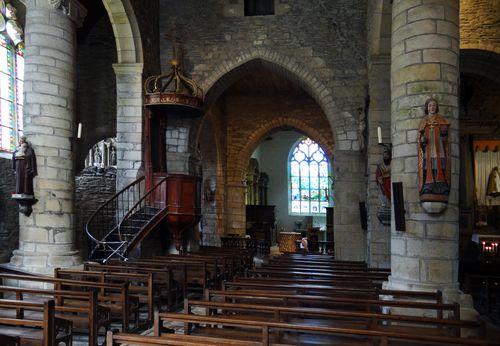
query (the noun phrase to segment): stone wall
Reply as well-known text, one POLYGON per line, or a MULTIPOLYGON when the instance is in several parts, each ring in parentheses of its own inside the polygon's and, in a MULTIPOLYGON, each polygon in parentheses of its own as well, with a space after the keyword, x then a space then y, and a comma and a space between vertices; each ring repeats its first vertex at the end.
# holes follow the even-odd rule
POLYGON ((116 167, 108 167, 103 169, 92 166, 86 168, 75 177, 75 223, 76 231, 75 238, 77 243, 76 246, 82 251, 82 257, 86 258, 87 250, 87 237, 85 233, 85 224, 93 213, 103 204, 115 194, 116 188, 116 167))
POLYGON ((144 67, 143 74, 146 77, 159 74, 160 72, 160 62, 159 27, 159 17, 160 13, 159 8, 159 0, 131 0, 131 2, 137 21, 141 35, 143 54, 144 67))
MULTIPOLYGON (((215 133, 223 133, 223 136, 216 136, 216 143, 223 137, 227 148, 219 157, 225 161, 224 180, 223 186, 226 208, 225 218, 227 219, 223 233, 244 235, 245 230, 245 194, 246 188, 243 182, 250 157, 261 141, 271 132, 283 127, 293 128, 305 134, 319 143, 331 158, 333 153, 333 136, 325 116, 316 103, 309 98, 300 98, 292 100, 285 96, 277 97, 232 95, 225 95, 224 115, 225 121, 213 125, 225 126, 221 129, 216 129, 215 133)), ((225 148, 221 143, 217 143, 217 148, 225 148)))
MULTIPOLYGON (((346 0, 330 1, 315 1, 299 0, 292 2, 280 1, 276 15, 244 17, 240 11, 243 1, 218 0, 202 1, 190 0, 181 2, 172 0, 160 2, 160 42, 162 67, 164 72, 171 54, 171 41, 166 35, 178 37, 183 43, 186 71, 201 84, 206 93, 206 104, 210 106, 235 81, 245 72, 253 71, 252 61, 262 61, 270 65, 275 72, 301 86, 318 104, 328 120, 327 126, 333 133, 338 154, 336 166, 339 170, 337 184, 341 186, 337 197, 338 207, 345 216, 343 220, 335 217, 335 232, 339 233, 340 242, 335 244, 341 259, 365 260, 366 236, 360 228, 358 205, 359 201, 365 200, 366 193, 364 172, 361 168, 363 159, 359 152, 357 111, 364 108, 367 89, 366 50, 366 24, 367 2, 346 0), (360 243, 355 246, 348 245, 353 237, 360 243)), ((228 206, 243 200, 244 187, 238 173, 228 167, 227 183, 234 190, 225 196, 228 206)), ((245 213, 241 212, 235 219, 227 218, 227 229, 243 230, 245 213)), ((284 112, 278 111, 265 121, 273 120, 284 112)), ((228 149, 239 145, 228 141, 228 149)), ((312 124, 313 128, 319 128, 318 124, 312 124)), ((239 211, 245 206, 240 204, 239 211)))
POLYGON ((211 195, 210 192, 210 185, 215 186, 216 189, 220 189, 223 187, 217 185, 217 148, 212 123, 209 121, 204 121, 199 141, 203 167, 202 173, 203 175, 203 182, 202 187, 203 191, 202 196, 202 219, 201 223, 202 239, 203 245, 215 246, 220 244, 220 239, 217 233, 217 210, 218 206, 215 194, 211 195))
POLYGON ((18 246, 19 232, 19 222, 18 205, 11 200, 11 195, 14 190, 15 193, 15 177, 12 171, 12 161, 9 159, 0 158, 0 238, 0 242, 2 245, 0 248, 0 263, 8 262, 13 250, 18 246))
POLYGON ((78 96, 76 102, 77 122, 82 122, 82 137, 78 142, 76 162, 76 172, 84 169, 84 160, 91 147, 103 139, 116 136, 116 80, 112 65, 117 60, 116 46, 111 25, 107 15, 103 15, 90 31, 83 42, 78 45, 77 64, 77 88, 78 96))
POLYGON ((460 49, 478 49, 490 51, 500 54, 500 36, 499 13, 500 2, 497 0, 460 0, 460 49))

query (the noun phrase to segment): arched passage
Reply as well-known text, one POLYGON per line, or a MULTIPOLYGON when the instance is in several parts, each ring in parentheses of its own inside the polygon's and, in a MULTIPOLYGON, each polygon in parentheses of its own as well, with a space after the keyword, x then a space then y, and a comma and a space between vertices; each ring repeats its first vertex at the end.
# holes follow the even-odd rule
POLYGON ((117 100, 117 179, 117 190, 119 190, 135 179, 141 166, 142 156, 142 88, 143 56, 141 37, 138 23, 131 4, 129 0, 102 0, 108 13, 115 37, 117 50, 117 63, 113 65, 116 76, 117 100))
POLYGON ((350 113, 340 111, 335 103, 334 96, 329 88, 323 84, 308 65, 297 61, 291 57, 282 55, 279 53, 266 48, 255 50, 242 51, 238 56, 230 57, 218 64, 210 76, 204 80, 202 87, 206 92, 205 104, 209 107, 230 86, 243 75, 256 68, 263 67, 273 71, 283 78, 290 81, 302 89, 316 101, 328 119, 333 130, 334 127, 334 137, 340 137, 336 141, 341 147, 346 149, 357 148, 359 144, 356 131, 347 136, 347 132, 351 129, 357 127, 357 121, 350 113))
POLYGON ((143 63, 143 56, 141 39, 138 24, 131 4, 129 0, 103 0, 103 2, 111 22, 115 37, 118 56, 117 64, 126 64, 143 63))

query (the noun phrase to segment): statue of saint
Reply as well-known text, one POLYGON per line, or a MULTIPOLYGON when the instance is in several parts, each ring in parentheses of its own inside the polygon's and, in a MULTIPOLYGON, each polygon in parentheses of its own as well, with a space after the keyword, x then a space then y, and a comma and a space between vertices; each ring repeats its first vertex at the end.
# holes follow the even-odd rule
POLYGON ((21 136, 19 140, 18 146, 13 154, 12 161, 12 165, 16 178, 16 194, 32 196, 34 195, 33 186, 33 179, 37 174, 37 168, 35 152, 24 136, 21 136))
POLYGON ((378 165, 375 174, 376 180, 379 187, 383 196, 384 196, 386 200, 386 204, 389 204, 391 200, 391 159, 392 161, 391 149, 388 147, 384 147, 383 156, 383 163, 378 165))
POLYGON ((425 102, 425 116, 421 122, 418 129, 418 158, 419 180, 419 192, 421 202, 438 202, 447 203, 450 190, 451 173, 449 131, 450 123, 439 114, 439 108, 438 103, 435 99, 431 98, 425 102))
POLYGON ((486 194, 487 196, 496 197, 500 196, 500 174, 498 168, 499 167, 494 167, 490 173, 488 179, 486 194))

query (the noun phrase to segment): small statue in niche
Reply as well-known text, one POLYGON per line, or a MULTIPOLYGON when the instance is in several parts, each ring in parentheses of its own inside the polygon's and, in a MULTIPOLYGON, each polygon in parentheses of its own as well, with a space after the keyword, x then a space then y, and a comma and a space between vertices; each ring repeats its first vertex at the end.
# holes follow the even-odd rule
POLYGON ((418 161, 419 183, 419 190, 420 200, 424 209, 429 213, 441 213, 446 207, 450 191, 451 175, 449 129, 451 124, 439 114, 439 107, 438 103, 435 99, 431 98, 425 102, 425 116, 421 122, 418 129, 418 161))
POLYGON ((500 174, 498 168, 499 167, 494 167, 490 173, 488 179, 486 193, 487 196, 496 197, 500 196, 500 174))
POLYGON ((376 180, 381 192, 381 205, 378 211, 377 215, 380 222, 384 225, 390 225, 391 209, 390 202, 391 204, 391 167, 392 155, 390 146, 384 146, 383 155, 383 162, 377 166, 376 170, 375 175, 376 180))
POLYGON ((16 150, 13 154, 12 161, 13 169, 16 176, 16 194, 34 195, 33 188, 33 179, 37 174, 37 169, 35 152, 24 136, 19 138, 19 144, 16 150))
POLYGON ((34 178, 37 174, 37 166, 35 153, 29 142, 27 142, 26 137, 23 136, 19 138, 19 144, 12 156, 12 167, 16 177, 16 193, 12 195, 12 199, 16 200, 20 205, 20 212, 28 216, 31 214, 32 210, 31 205, 37 201, 34 196, 33 181, 34 178))

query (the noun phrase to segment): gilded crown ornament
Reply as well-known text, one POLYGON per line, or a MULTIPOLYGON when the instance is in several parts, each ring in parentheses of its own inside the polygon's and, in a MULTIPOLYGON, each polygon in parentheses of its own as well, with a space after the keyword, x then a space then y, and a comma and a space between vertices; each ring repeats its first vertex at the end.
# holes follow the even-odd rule
MULTIPOLYGON (((148 106, 172 106, 180 111, 184 108, 190 109, 189 116, 201 116, 201 110, 203 103, 203 91, 199 85, 193 80, 189 78, 182 73, 181 64, 179 59, 175 58, 170 61, 171 70, 169 73, 152 76, 146 79, 145 84, 145 104, 148 106)), ((185 111, 182 115, 187 115, 185 111)))

